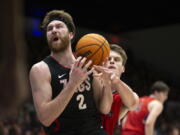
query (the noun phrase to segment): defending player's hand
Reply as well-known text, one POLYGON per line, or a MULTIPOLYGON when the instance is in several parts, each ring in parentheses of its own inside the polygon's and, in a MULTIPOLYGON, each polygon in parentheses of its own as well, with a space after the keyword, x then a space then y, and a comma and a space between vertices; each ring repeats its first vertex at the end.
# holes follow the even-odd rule
POLYGON ((92 63, 92 61, 88 61, 86 64, 86 60, 88 60, 84 57, 80 57, 82 56, 78 57, 75 61, 75 62, 72 67, 70 73, 69 81, 71 81, 76 85, 80 85, 87 77, 89 75, 93 72, 94 68, 92 68, 89 70, 88 70, 90 66, 92 63))
POLYGON ((105 84, 108 83, 112 82, 111 81, 111 77, 112 78, 114 73, 112 71, 105 67, 101 66, 94 65, 93 67, 94 67, 97 72, 97 73, 92 74, 96 77, 101 77, 101 78, 105 84))
POLYGON ((105 67, 101 66, 94 66, 94 67, 97 72, 93 74, 95 75, 92 76, 99 77, 102 79, 102 80, 104 84, 109 83, 110 81, 112 89, 113 89, 113 87, 117 82, 118 84, 119 77, 111 70, 105 67))

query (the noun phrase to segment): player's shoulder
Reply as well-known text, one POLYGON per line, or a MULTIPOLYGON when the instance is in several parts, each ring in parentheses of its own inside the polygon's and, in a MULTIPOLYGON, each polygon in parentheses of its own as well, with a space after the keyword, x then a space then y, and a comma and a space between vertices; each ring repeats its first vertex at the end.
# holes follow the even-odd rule
POLYGON ((38 74, 42 73, 42 74, 48 71, 49 70, 47 64, 43 61, 39 61, 41 62, 36 63, 33 65, 32 66, 30 70, 30 74, 38 74))
POLYGON ((160 110, 164 109, 163 108, 163 104, 159 101, 157 100, 153 100, 149 103, 148 107, 149 105, 149 108, 156 108, 160 110))
POLYGON ((36 64, 32 65, 31 70, 35 70, 42 69, 40 70, 47 68, 48 67, 46 63, 43 61, 39 61, 41 62, 35 63, 36 64))
POLYGON ((159 100, 155 99, 150 102, 152 104, 162 105, 162 104, 159 100))

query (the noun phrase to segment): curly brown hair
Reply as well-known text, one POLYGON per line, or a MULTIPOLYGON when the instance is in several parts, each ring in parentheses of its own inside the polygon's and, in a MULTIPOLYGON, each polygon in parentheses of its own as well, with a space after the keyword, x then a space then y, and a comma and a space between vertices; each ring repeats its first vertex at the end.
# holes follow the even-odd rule
POLYGON ((47 25, 52 21, 55 20, 59 20, 64 22, 67 26, 69 31, 74 33, 75 35, 75 29, 76 29, 74 24, 73 19, 70 14, 66 12, 63 10, 51 10, 53 11, 49 11, 44 18, 42 22, 42 24, 41 28, 45 30, 47 29, 47 25))

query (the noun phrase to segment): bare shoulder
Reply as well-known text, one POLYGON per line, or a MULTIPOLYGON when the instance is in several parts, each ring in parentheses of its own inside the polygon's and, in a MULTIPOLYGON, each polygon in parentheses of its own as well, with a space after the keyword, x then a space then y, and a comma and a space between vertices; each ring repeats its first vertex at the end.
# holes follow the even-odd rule
POLYGON ((159 107, 163 106, 161 102, 157 100, 152 100, 154 101, 151 101, 149 105, 151 106, 155 106, 159 107))
POLYGON ((30 75, 30 78, 38 76, 37 77, 45 76, 43 77, 50 75, 49 70, 49 69, 46 63, 42 61, 39 62, 35 64, 31 67, 29 75, 30 75))
POLYGON ((151 110, 158 110, 160 113, 163 109, 163 105, 160 101, 156 100, 154 100, 150 102, 148 106, 148 109, 151 110))
POLYGON ((46 63, 42 61, 39 62, 35 64, 31 67, 30 73, 33 72, 41 72, 42 71, 43 73, 44 70, 48 70, 48 67, 46 63))

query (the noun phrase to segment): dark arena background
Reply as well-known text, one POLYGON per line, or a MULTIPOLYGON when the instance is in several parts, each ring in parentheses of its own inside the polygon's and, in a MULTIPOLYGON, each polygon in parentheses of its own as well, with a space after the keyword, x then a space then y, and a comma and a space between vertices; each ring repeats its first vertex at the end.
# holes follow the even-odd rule
POLYGON ((180 127, 180 53, 180 9, 177 3, 166 1, 146 1, 137 3, 137 1, 105 1, 101 0, 93 1, 68 1, 56 0, 52 1, 34 0, 3 0, 0 5, 1 9, 1 20, 0 59, 0 84, 1 88, 0 105, 0 135, 45 135, 42 130, 35 113, 28 76, 30 68, 33 64, 42 60, 45 56, 49 55, 48 47, 44 33, 41 31, 40 27, 42 19, 47 11, 54 9, 63 9, 71 14, 77 28, 75 38, 72 45, 74 50, 76 43, 81 36, 88 33, 98 33, 103 35, 111 43, 115 43, 120 45, 126 50, 128 57, 126 68, 126 70, 121 79, 129 85, 139 96, 148 95, 150 87, 154 81, 162 80, 170 86, 171 90, 168 99, 164 105, 164 110, 157 121, 155 131, 156 135, 165 135, 166 132, 170 125, 174 124, 180 127))

